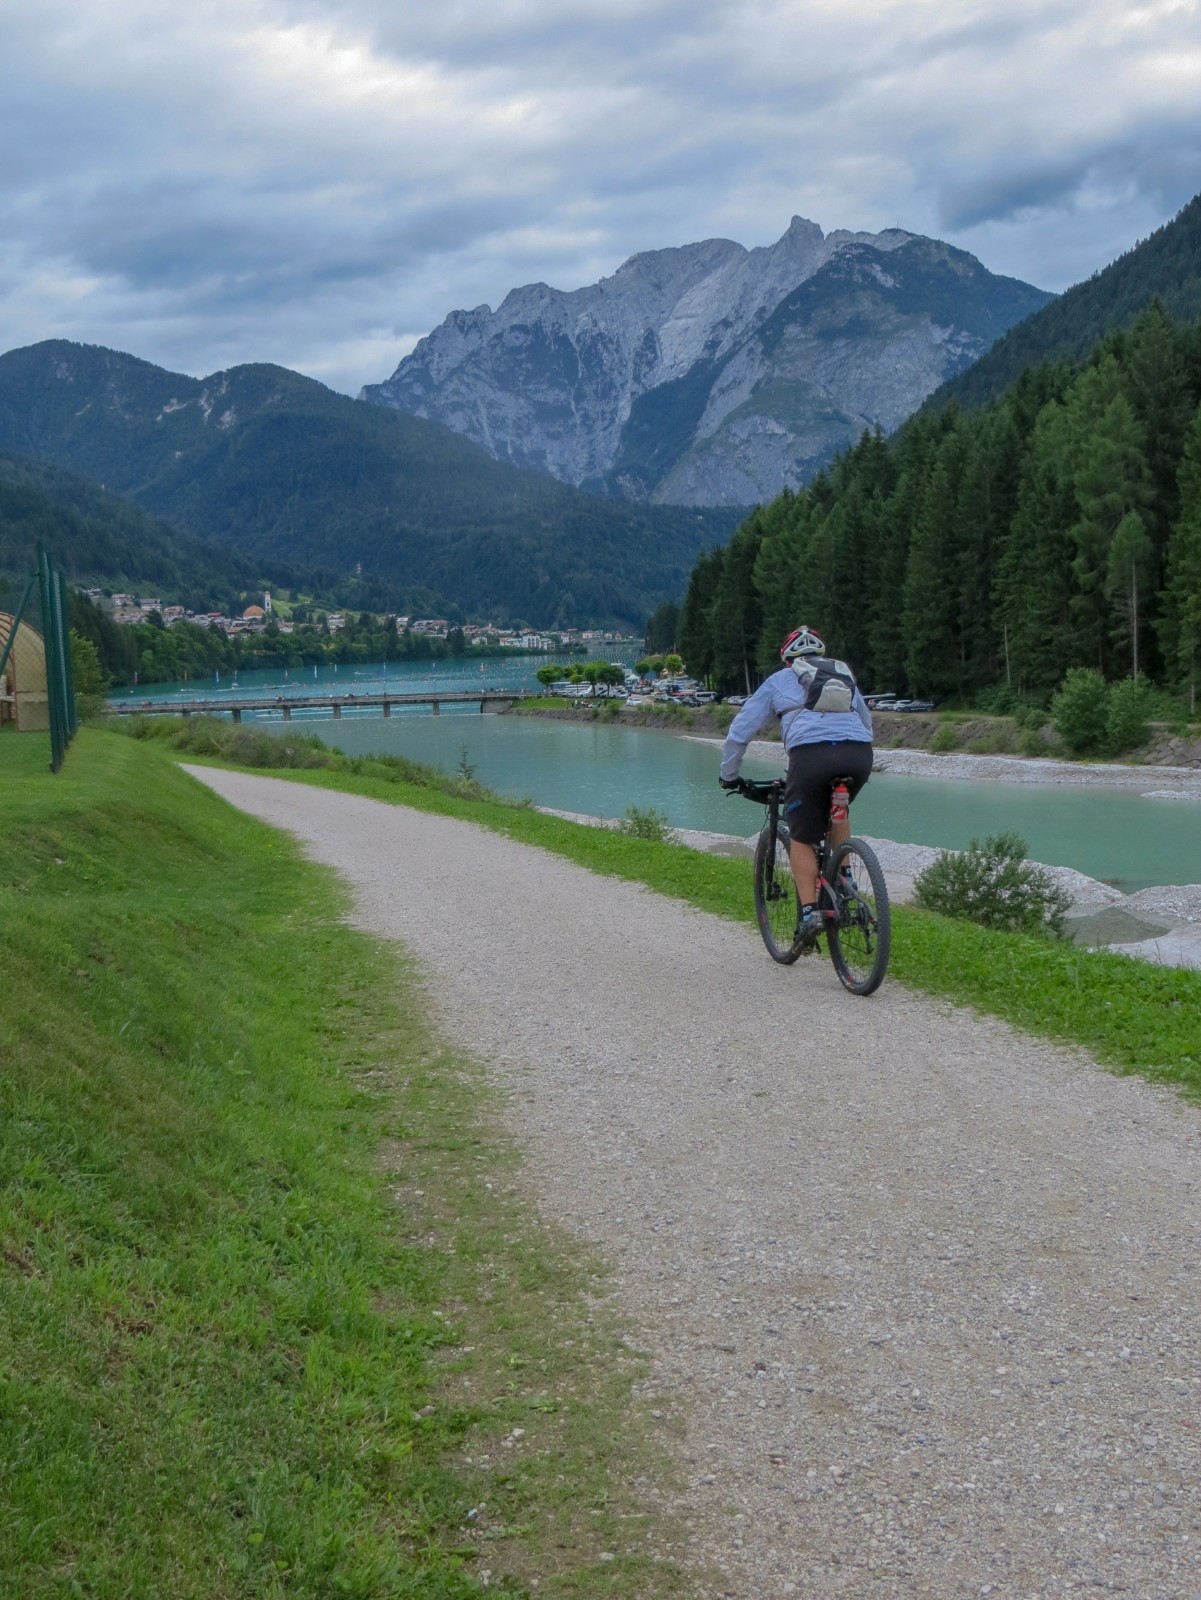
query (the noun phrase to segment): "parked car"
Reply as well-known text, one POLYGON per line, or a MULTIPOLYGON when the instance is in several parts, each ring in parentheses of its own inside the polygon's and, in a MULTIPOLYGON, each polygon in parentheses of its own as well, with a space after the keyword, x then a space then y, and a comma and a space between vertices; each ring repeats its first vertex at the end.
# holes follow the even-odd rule
POLYGON ((733 694, 725 697, 725 703, 736 707, 744 705, 748 697, 741 694, 733 694))
POLYGON ((897 697, 895 693, 865 694, 864 699, 869 709, 889 710, 896 709, 897 697))
POLYGON ((897 700, 889 709, 899 712, 907 712, 912 713, 933 711, 935 705, 932 701, 924 699, 897 700))

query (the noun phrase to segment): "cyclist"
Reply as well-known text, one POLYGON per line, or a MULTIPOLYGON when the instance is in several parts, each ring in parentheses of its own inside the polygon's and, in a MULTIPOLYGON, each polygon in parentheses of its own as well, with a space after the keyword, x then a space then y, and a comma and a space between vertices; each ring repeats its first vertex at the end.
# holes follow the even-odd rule
MULTIPOLYGON (((791 836, 790 863, 797 889, 802 928, 811 935, 819 931, 816 848, 827 830, 830 788, 836 779, 845 779, 851 799, 868 780, 873 767, 872 718, 849 667, 843 661, 826 659, 824 641, 804 624, 789 633, 779 649, 783 667, 768 677, 745 703, 729 727, 722 754, 719 781, 724 789, 736 789, 748 742, 774 717, 779 718, 788 764, 783 814, 791 836)), ((829 825, 830 843, 835 846, 851 835, 848 820, 829 825)))

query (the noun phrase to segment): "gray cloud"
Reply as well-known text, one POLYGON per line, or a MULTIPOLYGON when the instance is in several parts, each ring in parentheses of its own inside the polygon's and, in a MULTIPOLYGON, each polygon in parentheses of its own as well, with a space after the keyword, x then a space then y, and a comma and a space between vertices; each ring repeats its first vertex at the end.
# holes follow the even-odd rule
POLYGON ((997 172, 950 183, 941 191, 939 209, 940 224, 949 232, 957 234, 989 222, 1013 220, 1023 215, 1067 204, 1079 191, 1087 172, 1086 164, 1078 160, 1039 170, 997 172))
POLYGON ((241 360, 279 360, 351 392, 388 374, 404 351, 455 307, 498 302, 512 286, 540 279, 567 289, 597 279, 636 252, 722 234, 752 246, 776 239, 796 211, 832 228, 900 225, 952 239, 995 268, 1054 289, 1080 279, 1169 217, 1196 189, 1201 138, 1201 37, 1196 0, 1148 0, 1137 9, 1108 0, 979 0, 943 13, 898 0, 622 0, 449 0, 437 6, 398 6, 386 0, 206 0, 188 10, 157 0, 9 0, 0 18, 0 51, 12 67, 0 110, 0 349, 54 335, 106 343, 196 374, 241 360))

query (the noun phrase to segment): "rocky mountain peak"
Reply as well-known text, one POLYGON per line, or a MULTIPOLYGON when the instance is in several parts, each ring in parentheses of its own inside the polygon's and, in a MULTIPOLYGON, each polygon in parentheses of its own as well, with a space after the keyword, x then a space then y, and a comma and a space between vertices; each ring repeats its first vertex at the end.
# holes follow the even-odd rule
POLYGON ((1029 286, 991 276, 973 257, 900 229, 824 232, 816 222, 795 215, 780 240, 750 249, 722 237, 634 255, 598 284, 564 292, 539 282, 509 291, 498 308, 453 312, 402 361, 390 380, 364 389, 361 398, 443 422, 503 459, 549 471, 564 482, 627 496, 703 504, 746 504, 798 484, 868 426, 893 427, 935 387, 1049 297, 1029 286))

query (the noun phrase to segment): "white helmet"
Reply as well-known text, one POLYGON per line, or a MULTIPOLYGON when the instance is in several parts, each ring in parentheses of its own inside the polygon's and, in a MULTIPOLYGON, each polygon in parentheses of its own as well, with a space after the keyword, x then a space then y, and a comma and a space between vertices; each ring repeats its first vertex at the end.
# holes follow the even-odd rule
POLYGON ((824 642, 818 635, 802 624, 790 633, 781 645, 779 654, 782 662, 791 663, 799 658, 807 656, 823 656, 825 652, 824 642))

